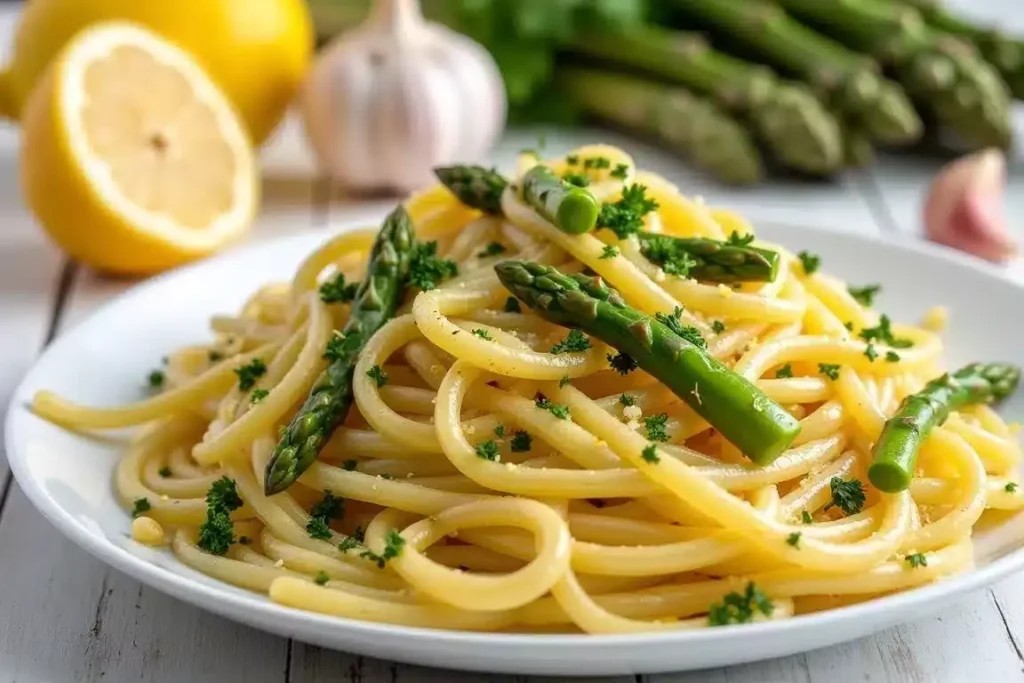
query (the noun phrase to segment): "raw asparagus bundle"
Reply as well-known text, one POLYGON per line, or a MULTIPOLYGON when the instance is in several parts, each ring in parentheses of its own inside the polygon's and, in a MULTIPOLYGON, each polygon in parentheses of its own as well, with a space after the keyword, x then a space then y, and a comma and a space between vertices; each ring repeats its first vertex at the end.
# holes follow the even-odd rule
POLYGON ((900 0, 903 4, 918 8, 927 23, 936 29, 968 41, 979 51, 982 56, 998 70, 1016 98, 1024 100, 1024 40, 1012 38, 993 28, 975 24, 971 20, 952 13, 933 0, 900 0))
POLYGON ((780 4, 799 18, 817 26, 850 47, 871 54, 894 73, 910 95, 925 112, 971 147, 1009 146, 1011 134, 1009 112, 1010 100, 1007 87, 996 70, 981 58, 969 43, 930 28, 914 8, 879 0, 778 0, 780 4))
POLYGON ((266 465, 265 494, 270 495, 286 490, 316 459, 322 447, 345 417, 352 402, 352 379, 359 353, 368 339, 393 316, 404 295, 411 253, 415 242, 412 224, 404 209, 400 205, 385 220, 370 253, 366 276, 356 293, 347 322, 342 330, 340 342, 330 355, 329 364, 314 384, 306 400, 285 430, 266 465))
POLYGON ((999 401, 1014 391, 1020 379, 1020 369, 1012 365, 975 363, 961 369, 951 375, 947 374, 930 382, 919 392, 906 397, 894 415, 887 421, 873 450, 873 461, 868 471, 869 479, 876 488, 888 492, 904 491, 909 485, 913 475, 918 451, 920 446, 934 427, 943 423, 951 412, 969 404, 999 401))
POLYGON ((663 383, 756 464, 769 464, 788 447, 800 430, 799 422, 747 380, 707 354, 703 348, 669 326, 629 306, 616 291, 606 286, 600 278, 577 274, 569 276, 552 267, 525 261, 503 261, 494 266, 499 278, 510 292, 549 322, 584 331, 632 357, 640 367, 663 383))
POLYGON ((711 26, 784 70, 797 75, 824 92, 833 108, 851 128, 861 131, 856 141, 846 143, 859 163, 864 160, 864 134, 876 142, 890 146, 904 145, 915 142, 921 136, 922 123, 902 87, 880 75, 878 65, 872 58, 856 53, 796 21, 775 4, 758 0, 673 0, 674 5, 683 11, 687 17, 711 26))
POLYGON ((750 123, 757 136, 781 165, 809 174, 830 175, 839 169, 843 162, 842 141, 837 120, 805 85, 781 80, 770 69, 754 65, 713 50, 700 35, 669 31, 647 26, 633 29, 626 34, 596 33, 584 35, 572 42, 572 50, 578 54, 587 55, 623 66, 635 67, 685 86, 698 93, 710 96, 720 105, 750 123))
POLYGON ((752 184, 762 178, 761 157, 749 132, 743 125, 714 103, 679 87, 668 87, 636 77, 593 69, 565 67, 558 70, 559 89, 567 95, 573 103, 589 114, 632 131, 649 135, 677 150, 698 168, 707 171, 721 181, 732 184, 752 184))

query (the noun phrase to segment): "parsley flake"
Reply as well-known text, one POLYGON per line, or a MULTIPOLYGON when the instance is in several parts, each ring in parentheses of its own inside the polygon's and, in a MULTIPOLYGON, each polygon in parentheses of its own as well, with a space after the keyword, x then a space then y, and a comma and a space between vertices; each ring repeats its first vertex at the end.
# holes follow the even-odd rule
POLYGON ((872 343, 868 343, 865 349, 864 354, 869 360, 869 361, 873 362, 877 359, 878 355, 877 351, 872 343))
POLYGON ((350 302, 354 299, 359 286, 359 282, 355 282, 346 284, 346 279, 344 273, 338 272, 333 278, 324 282, 319 289, 319 293, 321 300, 325 303, 346 303, 350 302))
POLYGON ((619 251, 617 247, 609 244, 604 246, 601 254, 598 259, 609 259, 614 258, 619 255, 619 251))
POLYGON ((503 253, 507 250, 503 245, 497 242, 490 242, 482 251, 478 253, 478 257, 483 258, 498 255, 503 253))
POLYGON ((509 445, 512 452, 529 452, 532 447, 532 437, 527 431, 517 430, 513 435, 509 445))
POLYGON ((1004 486, 1004 491, 1008 493, 1015 493, 1018 487, 1018 484, 1014 482, 1009 482, 1004 486))
POLYGON ((623 352, 615 354, 608 354, 607 356, 610 366, 622 375, 626 375, 639 367, 638 363, 629 355, 623 352))
POLYGON ((922 553, 917 553, 908 555, 904 558, 911 568, 927 567, 928 563, 926 555, 922 553))
POLYGON ((615 167, 610 173, 611 177, 623 180, 626 178, 629 172, 629 166, 624 163, 618 163, 615 167))
POLYGON ((879 323, 876 327, 862 329, 859 336, 864 340, 869 342, 876 341, 887 345, 894 348, 908 348, 913 346, 913 342, 908 339, 896 338, 892 332, 891 321, 888 316, 883 314, 880 318, 879 323))
POLYGON ((556 354, 586 351, 591 348, 591 342, 579 329, 571 329, 565 339, 552 347, 550 353, 556 354))
POLYGON ((348 459, 343 462, 343 469, 346 471, 356 471, 358 463, 356 459, 348 459))
POLYGON ((830 478, 831 502, 824 507, 826 511, 834 506, 838 507, 848 515, 859 513, 862 509, 866 499, 862 482, 855 478, 845 480, 839 477, 830 478))
POLYGON ((472 334, 481 338, 488 341, 493 341, 493 338, 487 330, 476 328, 471 331, 472 334))
POLYGON ((712 322, 711 326, 713 333, 720 334, 725 331, 726 327, 724 323, 720 320, 716 320, 712 322))
POLYGON ((439 258, 437 254, 438 245, 436 241, 416 243, 410 256, 409 273, 408 278, 409 284, 424 291, 434 289, 443 281, 458 274, 457 264, 451 260, 439 258))
POLYGON ((691 269, 700 264, 689 252, 684 250, 672 237, 661 235, 646 235, 641 243, 641 250, 644 256, 654 264, 659 266, 667 274, 682 277, 687 277, 691 269))
POLYGON ((332 532, 327 521, 320 517, 312 517, 306 525, 306 529, 309 536, 314 539, 329 541, 332 537, 332 532))
POLYGON ((266 364, 262 359, 256 358, 249 363, 234 369, 235 374, 239 377, 239 389, 243 391, 247 391, 253 388, 258 379, 266 373, 266 364))
POLYGON ((254 389, 251 395, 250 402, 253 405, 259 403, 269 395, 270 391, 262 388, 254 389))
POLYGON ((690 326, 683 326, 680 321, 683 311, 682 307, 676 306, 671 315, 664 314, 659 312, 655 314, 655 319, 670 329, 674 333, 695 346, 702 349, 707 347, 706 341, 702 336, 697 328, 690 326))
POLYGON ((726 243, 731 246, 749 246, 754 240, 754 234, 747 234, 743 235, 736 231, 733 231, 729 236, 726 243))
POLYGON ((668 417, 667 413, 659 413, 661 414, 645 417, 644 420, 648 439, 657 442, 667 442, 669 439, 666 429, 668 417))
POLYGON ((497 438, 503 438, 505 434, 505 425, 499 424, 494 428, 493 432, 497 438))
POLYGON ((789 378, 793 378, 793 372, 791 364, 787 363, 779 368, 776 372, 775 377, 780 379, 789 378))
POLYGON ((827 377, 831 380, 837 380, 839 376, 840 365, 836 364, 818 363, 819 372, 827 377))
POLYGON ((323 498, 312 507, 310 513, 311 517, 319 517, 326 520, 342 518, 344 515, 344 499, 336 496, 329 490, 325 489, 323 498))
POLYGON ((383 387, 388 383, 389 379, 387 374, 379 365, 375 365, 369 369, 366 374, 371 379, 376 383, 377 387, 383 387))
POLYGON ((657 201, 646 197, 646 186, 634 184, 623 188, 621 199, 613 203, 604 203, 601 207, 597 221, 598 226, 612 230, 620 239, 624 239, 630 235, 638 232, 643 225, 643 217, 659 207, 657 201))
POLYGON ((624 406, 632 406, 636 405, 636 397, 630 394, 622 393, 619 398, 619 403, 624 406))
POLYGON ((558 384, 559 388, 563 388, 571 383, 571 378, 567 375, 560 379, 558 384))
POLYGON ((660 457, 657 451, 657 447, 652 443, 645 447, 641 452, 641 456, 644 461, 653 464, 658 464, 660 461, 660 457))
POLYGON ((798 255, 802 265, 805 274, 809 276, 815 273, 820 267, 821 260, 819 256, 810 253, 806 251, 801 251, 798 255))
POLYGON ((371 561, 376 562, 379 568, 383 569, 388 560, 398 557, 401 553, 406 541, 399 532, 392 529, 388 533, 386 537, 384 554, 378 555, 368 550, 360 554, 360 556, 371 561))
POLYGON ((161 370, 152 370, 147 377, 147 381, 150 388, 157 389, 163 385, 165 381, 165 373, 161 370))
POLYGON ((809 512, 804 509, 801 514, 802 524, 812 524, 813 520, 809 512))
POLYGON ((212 483, 206 495, 207 512, 206 519, 199 529, 198 546, 205 551, 217 555, 224 555, 234 541, 234 528, 230 516, 231 512, 241 507, 243 503, 237 492, 235 482, 226 475, 212 483))
POLYGON ((346 552, 349 550, 356 549, 362 545, 364 538, 364 530, 360 527, 357 526, 351 535, 347 536, 344 540, 339 543, 338 547, 341 552, 346 552))
POLYGON ((799 544, 801 536, 801 532, 794 532, 789 535, 786 540, 787 544, 799 550, 799 544))
POLYGON ((151 510, 151 505, 146 497, 141 497, 133 501, 132 518, 134 519, 151 510))
POLYGON ((599 157, 591 157, 584 160, 583 165, 584 169, 593 169, 598 170, 603 169, 607 169, 611 167, 611 163, 609 159, 600 155, 599 157))
POLYGON ((860 287, 848 286, 847 288, 850 295, 857 301, 864 306, 869 307, 873 305, 875 296, 881 291, 881 285, 876 284, 860 287))
POLYGON ((578 155, 569 155, 565 157, 566 164, 571 166, 579 164, 579 159, 578 155))
POLYGON ((328 574, 322 570, 318 571, 314 579, 315 583, 321 586, 325 585, 329 582, 330 578, 328 574))
POLYGON ((590 183, 590 179, 585 173, 567 173, 562 178, 564 182, 577 187, 586 188, 590 183))
POLYGON ((481 458, 492 462, 496 462, 500 461, 500 453, 499 448, 495 441, 491 440, 486 440, 476 446, 475 451, 477 456, 481 458))
POLYGON ((885 355, 885 360, 888 362, 898 362, 902 359, 896 351, 888 350, 885 355))
POLYGON ((164 466, 158 471, 159 475, 163 478, 168 478, 172 476, 172 469, 168 466, 164 466))
POLYGON ((770 599, 751 582, 743 594, 736 592, 731 592, 723 597, 722 601, 711 606, 708 613, 708 622, 711 627, 731 624, 750 623, 755 617, 757 612, 767 617, 771 616, 774 610, 774 606, 770 599))
POLYGON ((535 404, 538 408, 549 411, 552 415, 558 419, 565 420, 569 420, 569 408, 565 405, 553 403, 548 399, 542 395, 539 395, 535 400, 535 404))
POLYGON ((216 363, 222 360, 224 356, 222 353, 216 350, 209 350, 207 355, 209 363, 216 363))

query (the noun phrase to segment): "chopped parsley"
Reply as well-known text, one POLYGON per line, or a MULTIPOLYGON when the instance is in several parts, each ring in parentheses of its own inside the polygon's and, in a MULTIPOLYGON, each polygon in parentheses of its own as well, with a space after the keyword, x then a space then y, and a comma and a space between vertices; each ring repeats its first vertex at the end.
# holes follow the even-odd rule
POLYGON ((646 429, 648 439, 657 442, 667 442, 669 439, 666 429, 668 417, 667 413, 661 413, 656 415, 645 417, 644 422, 646 429))
POLYGON ((786 540, 787 544, 799 550, 799 544, 801 536, 801 532, 794 532, 789 535, 786 540))
POLYGON ((496 442, 492 440, 487 440, 477 445, 475 451, 477 456, 483 459, 493 462, 498 462, 500 459, 500 453, 499 448, 496 442))
POLYGON ((575 165, 579 163, 579 159, 578 155, 569 155, 565 157, 567 165, 575 165))
POLYGON ((611 177, 624 180, 627 176, 629 172, 629 168, 628 164, 622 163, 618 163, 615 167, 610 173, 611 177))
POLYGON ((813 520, 809 512, 803 509, 801 516, 802 523, 807 524, 812 524, 813 520))
POLYGON ((743 594, 734 591, 725 595, 720 603, 713 604, 709 609, 708 616, 708 622, 710 626, 721 626, 731 624, 750 623, 758 613, 770 618, 774 610, 774 606, 770 599, 751 582, 743 594))
POLYGON ((590 185, 590 179, 585 173, 568 173, 563 176, 563 181, 574 186, 584 188, 590 185))
POLYGON ((379 568, 383 569, 388 560, 398 557, 401 553, 406 541, 399 532, 392 529, 388 533, 386 537, 384 554, 378 555, 368 550, 360 554, 360 557, 367 559, 376 563, 379 568))
POLYGON ((488 341, 492 341, 494 340, 490 333, 486 329, 475 328, 470 332, 474 335, 480 338, 488 341))
POLYGON ((602 259, 610 259, 615 257, 619 255, 619 251, 617 247, 613 245, 605 245, 599 258, 602 259))
POLYGON ((327 522, 323 518, 317 517, 312 517, 306 525, 307 532, 311 538, 328 541, 332 539, 332 532, 327 522))
POLYGON ((503 438, 505 434, 505 425, 499 424, 494 428, 493 432, 497 438, 503 438))
POLYGON ((679 247, 674 238, 661 235, 648 235, 642 242, 642 252, 647 259, 660 267, 667 274, 682 277, 687 277, 691 269, 700 264, 690 253, 679 247))
POLYGON ((843 323, 844 328, 848 330, 849 331, 853 331, 854 325, 852 321, 847 321, 843 323))
POLYGON ((725 331, 726 327, 724 323, 720 320, 716 320, 712 322, 711 326, 713 333, 720 334, 725 331))
POLYGON ((646 197, 646 186, 634 184, 623 188, 621 199, 613 203, 604 203, 601 207, 597 221, 599 227, 611 229, 621 240, 638 232, 643 225, 643 217, 659 207, 657 201, 646 197))
POLYGON ((652 464, 656 464, 660 462, 660 457, 657 451, 656 445, 652 443, 645 447, 641 452, 641 456, 644 461, 652 464))
POLYGON ((239 377, 239 389, 243 391, 247 391, 253 388, 258 379, 266 373, 266 364, 262 359, 256 358, 249 363, 234 369, 235 374, 239 377))
POLYGON ((1008 493, 1015 493, 1018 487, 1018 484, 1014 482, 1009 482, 1004 486, 1004 491, 1008 493))
POLYGON ((254 405, 260 402, 268 396, 270 392, 267 389, 259 388, 254 390, 253 390, 250 401, 250 403, 254 405))
POLYGON ((149 387, 155 389, 159 388, 165 383, 165 373, 161 370, 153 370, 148 374, 147 380, 149 387))
POLYGON ((503 309, 505 312, 514 313, 521 313, 521 307, 519 301, 514 297, 509 296, 506 300, 503 309))
POLYGON ((319 289, 319 293, 321 300, 325 303, 347 303, 353 300, 359 286, 359 282, 346 283, 345 273, 339 272, 333 278, 324 282, 319 289))
POLYGON ((877 284, 863 286, 859 287, 848 286, 848 292, 854 299, 864 306, 869 307, 873 305, 875 296, 881 291, 881 285, 877 284))
POLYGON ((902 359, 896 351, 888 350, 885 355, 885 360, 888 362, 898 362, 902 359))
POLYGON ((560 379, 558 384, 559 388, 563 388, 571 383, 571 378, 567 375, 560 379))
POLYGON ((497 242, 490 242, 482 251, 478 253, 478 257, 483 258, 498 255, 503 253, 507 250, 503 245, 497 242))
POLYGON ((413 248, 410 258, 408 281, 410 285, 425 291, 436 288, 443 281, 458 274, 457 264, 451 260, 439 258, 437 254, 437 241, 417 243, 413 248))
POLYGON ((338 519, 344 517, 344 499, 333 495, 332 491, 324 489, 324 498, 311 508, 310 513, 312 517, 319 517, 327 520, 334 519, 338 519))
POLYGON ((600 155, 599 157, 591 157, 584 160, 583 165, 584 169, 593 169, 598 170, 603 169, 607 169, 611 167, 611 163, 609 159, 600 155))
POLYGON ((562 420, 569 420, 569 408, 565 405, 553 403, 548 399, 542 395, 539 395, 535 400, 536 407, 548 411, 555 417, 562 420))
POLYGON ((315 583, 321 586, 325 585, 329 582, 330 578, 328 574, 322 570, 318 571, 314 579, 315 583))
POLYGON ((779 368, 776 372, 775 377, 780 379, 789 378, 793 378, 793 372, 791 364, 787 363, 779 368))
POLYGON ((928 563, 926 555, 922 553, 917 553, 908 555, 904 558, 911 568, 927 567, 928 563))
POLYGON ((619 398, 619 403, 624 406, 632 406, 636 405, 636 397, 626 393, 622 393, 619 398))
POLYGON ((820 267, 821 260, 819 256, 810 253, 806 251, 801 251, 798 255, 799 260, 800 260, 805 274, 809 276, 815 273, 820 267))
POLYGON ((360 527, 357 526, 353 533, 345 538, 338 546, 339 550, 343 552, 357 548, 361 546, 364 539, 364 530, 360 527))
POLYGON ((151 510, 151 505, 146 497, 141 497, 133 501, 132 518, 134 519, 151 510))
POLYGON ((551 348, 550 353, 555 354, 577 352, 581 352, 591 348, 591 342, 579 329, 571 329, 566 338, 551 348))
POLYGON ((864 340, 869 342, 876 341, 885 344, 894 348, 908 348, 913 346, 913 342, 908 339, 896 338, 893 334, 891 326, 891 321, 888 316, 883 314, 880 318, 879 324, 875 327, 862 329, 859 336, 864 340))
POLYGON ((220 351, 214 350, 209 350, 207 355, 209 363, 217 363, 223 359, 223 355, 220 351))
POLYGON ((749 246, 754 240, 754 234, 749 234, 741 235, 738 231, 733 231, 729 236, 726 243, 731 246, 749 246))
POLYGON ((848 515, 859 513, 862 509, 866 499, 862 482, 855 478, 845 480, 839 477, 830 478, 831 501, 824 507, 826 511, 832 507, 838 507, 848 515))
POLYGON ((660 313, 655 313, 655 319, 670 329, 674 333, 695 346, 702 349, 706 348, 707 344, 697 328, 690 326, 683 326, 680 321, 683 311, 682 307, 676 306, 671 315, 660 313))
POLYGON ((343 462, 343 469, 346 471, 356 471, 358 463, 356 459, 348 459, 343 462))
POLYGON ((837 380, 839 376, 839 371, 841 366, 837 364, 818 363, 819 372, 827 377, 831 380, 837 380))
POLYGON ((626 375, 639 367, 638 363, 629 355, 623 352, 615 354, 608 354, 607 356, 610 366, 622 375, 626 375))
POLYGON ((168 478, 172 476, 172 469, 168 466, 164 466, 158 471, 159 475, 163 478, 168 478))
POLYGON ((382 387, 386 385, 389 379, 387 374, 379 365, 375 365, 366 372, 367 376, 375 382, 378 387, 382 387))
POLYGON ((877 351, 872 343, 868 343, 865 349, 864 354, 869 360, 869 361, 873 362, 877 359, 878 355, 877 351))
POLYGON ((217 555, 224 555, 234 541, 234 528, 230 516, 231 512, 241 507, 243 503, 237 492, 235 482, 226 475, 211 484, 206 496, 207 512, 206 519, 200 527, 199 532, 198 546, 209 553, 217 555))
POLYGON ((532 437, 527 431, 521 430, 514 431, 514 433, 510 442, 510 448, 512 452, 527 452, 531 450, 532 444, 532 437))
POLYGON ((322 355, 323 359, 333 363, 334 362, 340 360, 348 354, 358 351, 358 335, 351 337, 352 341, 348 341, 349 337, 337 331, 335 331, 327 343, 323 354, 322 355))

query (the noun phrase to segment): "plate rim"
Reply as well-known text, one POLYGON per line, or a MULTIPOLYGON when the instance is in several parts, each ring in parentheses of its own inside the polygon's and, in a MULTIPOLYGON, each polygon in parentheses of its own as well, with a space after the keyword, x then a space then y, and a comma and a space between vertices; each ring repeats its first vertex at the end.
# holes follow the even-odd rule
MULTIPOLYGON (((897 615, 907 613, 923 614, 942 607, 941 598, 961 597, 1024 568, 1024 544, 982 567, 919 587, 862 603, 783 620, 706 629, 622 634, 544 634, 473 632, 393 625, 309 612, 274 603, 258 593, 236 594, 167 570, 125 550, 101 534, 89 532, 48 495, 27 470, 20 437, 25 419, 40 419, 27 408, 26 395, 45 359, 61 354, 61 348, 94 318, 181 277, 220 267, 224 263, 248 258, 253 253, 272 250, 286 243, 309 243, 310 248, 340 233, 366 226, 366 220, 333 223, 330 230, 305 230, 244 245, 226 253, 163 273, 126 289, 62 332, 39 354, 13 391, 4 422, 4 447, 11 472, 34 507, 67 538, 98 559, 144 584, 195 606, 266 631, 329 644, 332 639, 316 633, 351 633, 364 639, 379 637, 404 642, 458 647, 486 645, 491 648, 536 648, 551 652, 565 647, 592 649, 675 645, 696 647, 727 638, 743 638, 750 642, 771 638, 786 639, 840 622, 875 623, 860 635, 905 621, 897 615)), ((909 253, 920 254, 969 269, 987 278, 1024 291, 1024 285, 987 263, 952 249, 902 235, 851 233, 814 226, 767 223, 763 227, 768 236, 777 229, 813 231, 836 241, 867 242, 909 253)), ((733 663, 751 661, 741 655, 733 663)), ((400 649, 392 658, 403 659, 400 649)), ((849 638, 840 638, 829 642, 844 642, 849 638)))

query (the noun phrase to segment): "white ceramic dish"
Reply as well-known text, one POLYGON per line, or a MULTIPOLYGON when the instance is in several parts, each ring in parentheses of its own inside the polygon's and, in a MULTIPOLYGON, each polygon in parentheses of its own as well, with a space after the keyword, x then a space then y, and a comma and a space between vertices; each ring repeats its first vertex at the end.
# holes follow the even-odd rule
MULTIPOLYGON (((853 639, 937 610, 956 597, 1024 567, 1024 517, 977 534, 977 568, 972 572, 920 589, 852 607, 784 621, 687 632, 616 636, 476 634, 381 625, 309 614, 274 604, 262 596, 226 585, 183 566, 169 552, 142 547, 128 539, 129 517, 112 495, 111 475, 123 444, 121 437, 89 437, 66 432, 34 416, 25 407, 35 391, 44 387, 89 404, 113 404, 138 398, 145 375, 170 348, 208 338, 208 317, 215 312, 233 312, 250 292, 269 279, 287 279, 303 256, 324 239, 324 233, 298 235, 260 244, 156 278, 119 297, 52 344, 20 385, 6 419, 6 444, 8 459, 20 485, 43 514, 69 538, 105 562, 147 584, 203 608, 265 630, 336 649, 424 665, 518 674, 585 675, 661 672, 732 664, 794 653, 853 639)), ((824 268, 857 284, 880 282, 885 286, 879 305, 897 319, 915 320, 933 303, 950 308, 952 326, 944 335, 951 365, 974 360, 1004 360, 1024 365, 1023 326, 1019 313, 1024 290, 984 264, 925 244, 885 242, 851 235, 778 227, 761 231, 764 237, 821 255, 824 268)), ((1019 396, 1001 409, 1012 418, 1024 417, 1024 399, 1019 396)))

